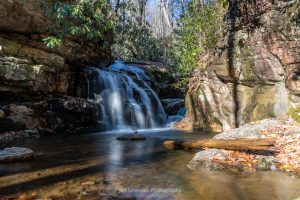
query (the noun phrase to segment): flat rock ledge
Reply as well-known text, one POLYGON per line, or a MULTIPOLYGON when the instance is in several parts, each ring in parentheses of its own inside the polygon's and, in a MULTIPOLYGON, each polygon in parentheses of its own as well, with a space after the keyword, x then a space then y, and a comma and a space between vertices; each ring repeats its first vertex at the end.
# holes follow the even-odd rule
POLYGON ((255 123, 250 123, 235 129, 229 130, 219 134, 214 137, 214 139, 234 139, 238 138, 249 139, 257 139, 266 138, 266 136, 260 133, 260 131, 269 128, 267 127, 272 127, 279 126, 284 123, 282 121, 271 119, 266 119, 255 123))
POLYGON ((235 150, 213 149, 205 149, 197 153, 190 162, 188 166, 190 169, 203 168, 214 170, 221 170, 226 169, 233 171, 253 172, 259 170, 275 170, 287 172, 300 177, 300 124, 290 119, 284 121, 267 119, 254 123, 248 124, 239 128, 219 134, 213 138, 216 140, 220 140, 233 141, 233 139, 270 139, 275 141, 274 145, 269 149, 272 151, 235 150))
POLYGON ((145 140, 146 138, 145 136, 138 134, 126 134, 128 135, 124 135, 117 137, 117 140, 129 140, 134 141, 141 140, 145 140))
POLYGON ((34 157, 34 153, 31 149, 22 147, 11 147, 0 150, 0 163, 4 163, 15 162, 32 160, 34 157))

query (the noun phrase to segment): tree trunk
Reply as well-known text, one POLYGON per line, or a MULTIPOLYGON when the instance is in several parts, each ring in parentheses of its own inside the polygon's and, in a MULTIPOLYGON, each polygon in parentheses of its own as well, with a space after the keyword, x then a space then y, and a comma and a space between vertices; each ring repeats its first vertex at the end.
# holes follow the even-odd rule
POLYGON ((160 0, 160 5, 162 13, 162 15, 167 26, 171 31, 172 29, 173 28, 170 20, 169 11, 169 0, 167 0, 166 5, 165 4, 164 0, 160 0))
POLYGON ((163 144, 166 149, 194 149, 213 148, 229 150, 236 150, 240 151, 244 150, 265 151, 275 151, 270 149, 270 148, 274 146, 275 142, 275 140, 271 139, 235 139, 225 140, 209 139, 205 139, 207 140, 187 141, 178 141, 166 140, 163 144))

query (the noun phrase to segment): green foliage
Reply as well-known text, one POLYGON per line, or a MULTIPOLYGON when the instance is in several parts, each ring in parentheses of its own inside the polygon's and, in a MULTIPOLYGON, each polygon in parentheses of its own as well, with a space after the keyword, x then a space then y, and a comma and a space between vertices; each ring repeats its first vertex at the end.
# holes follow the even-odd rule
POLYGON ((300 106, 297 107, 293 108, 290 108, 288 114, 288 115, 292 117, 292 119, 298 122, 300 122, 300 106))
POLYGON ((115 31, 115 40, 113 46, 114 51, 119 59, 130 61, 139 60, 159 60, 159 55, 163 54, 162 53, 162 49, 160 49, 161 44, 160 41, 153 37, 151 33, 147 27, 141 27, 135 24, 129 23, 125 24, 116 26, 115 31))
POLYGON ((188 84, 190 80, 190 78, 185 76, 180 75, 180 77, 179 77, 177 82, 172 84, 172 87, 176 89, 180 89, 184 91, 188 89, 188 84))
POLYGON ((137 21, 131 18, 127 18, 126 12, 134 13, 137 10, 130 4, 123 5, 119 14, 119 18, 114 31, 115 40, 113 46, 113 50, 119 59, 132 61, 137 60, 147 60, 163 62, 175 68, 175 74, 179 79, 178 83, 172 85, 177 88, 181 88, 187 85, 192 71, 197 67, 201 66, 200 57, 204 52, 211 50, 215 48, 220 37, 222 20, 223 20, 224 11, 224 7, 228 4, 228 0, 220 0, 220 2, 216 1, 208 2, 205 4, 200 6, 199 1, 191 1, 188 5, 186 12, 182 15, 178 21, 178 27, 174 34, 173 34, 168 37, 158 38, 154 37, 146 24, 141 26, 137 21))
POLYGON ((223 18, 224 10, 219 4, 214 2, 203 5, 199 5, 198 1, 193 1, 189 3, 187 11, 181 18, 179 21, 179 27, 177 31, 177 42, 174 47, 172 51, 174 52, 174 61, 173 65, 178 66, 178 74, 184 77, 188 77, 195 68, 201 66, 200 56, 207 51, 212 50, 215 48, 220 37, 222 20, 223 18))
POLYGON ((224 7, 228 6, 229 2, 229 0, 219 0, 219 3, 224 7))
POLYGON ((137 9, 134 5, 129 2, 121 4, 118 13, 118 19, 116 25, 114 29, 114 36, 113 51, 118 60, 119 59, 128 61, 145 60, 157 61, 161 61, 162 57, 164 53, 163 45, 163 41, 153 36, 153 35, 146 23, 141 25, 138 21, 137 17, 128 17, 128 12, 132 16, 137 16, 137 9))
POLYGON ((63 3, 61 1, 57 0, 54 5, 50 5, 44 2, 42 3, 46 16, 53 19, 55 21, 54 25, 50 26, 49 29, 50 34, 55 35, 46 38, 43 40, 46 45, 51 48, 56 46, 60 44, 65 37, 72 37, 76 39, 80 42, 96 40, 101 40, 106 32, 113 28, 115 19, 110 4, 105 0, 87 0, 75 1, 63 3))
POLYGON ((48 36, 50 37, 47 37, 42 40, 47 46, 47 47, 52 48, 61 44, 61 38, 52 36, 48 36))
POLYGON ((118 59, 129 61, 142 60, 146 60, 163 62, 176 68, 176 75, 182 79, 173 87, 182 87, 182 85, 186 85, 193 70, 201 65, 201 56, 206 52, 214 49, 220 37, 221 27, 224 13, 224 9, 228 4, 229 0, 217 0, 205 1, 205 5, 200 5, 199 1, 192 0, 188 3, 184 13, 181 15, 176 24, 177 28, 174 33, 167 37, 155 37, 147 23, 139 21, 137 7, 129 1, 122 1, 116 10, 117 11, 113 11, 110 4, 107 0, 81 0, 61 1, 57 0, 55 4, 50 5, 46 3, 42 4, 46 15, 54 20, 55 23, 49 27, 50 36, 42 40, 50 48, 60 45, 63 40, 67 37, 77 40, 80 45, 87 41, 103 41, 105 34, 112 30, 114 31, 114 35, 113 52, 118 59))

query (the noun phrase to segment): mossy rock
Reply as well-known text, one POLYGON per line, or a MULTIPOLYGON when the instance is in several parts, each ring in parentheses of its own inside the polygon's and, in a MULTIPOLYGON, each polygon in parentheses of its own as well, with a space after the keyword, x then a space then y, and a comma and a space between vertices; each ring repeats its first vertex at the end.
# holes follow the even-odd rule
POLYGON ((289 113, 288 113, 291 118, 300 123, 300 106, 295 107, 297 108, 290 108, 289 113))
POLYGON ((259 80, 259 76, 257 74, 255 70, 255 61, 251 52, 251 51, 250 47, 244 47, 246 48, 242 48, 239 55, 239 59, 241 63, 241 73, 240 77, 241 81, 245 82, 245 81, 249 82, 250 80, 251 84, 253 80, 259 80))

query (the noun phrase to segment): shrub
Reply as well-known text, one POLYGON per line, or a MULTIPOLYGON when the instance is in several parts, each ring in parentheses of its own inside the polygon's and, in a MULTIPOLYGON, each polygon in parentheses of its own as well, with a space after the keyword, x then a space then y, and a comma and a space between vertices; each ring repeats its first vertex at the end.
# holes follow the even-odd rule
POLYGON ((48 30, 51 35, 43 40, 46 45, 51 48, 56 46, 60 44, 65 37, 73 37, 82 43, 86 41, 102 40, 106 32, 113 28, 115 21, 114 14, 109 3, 105 0, 82 0, 80 1, 74 1, 63 3, 60 1, 56 1, 55 5, 50 5, 42 1, 42 6, 44 9, 46 16, 53 19, 55 21, 54 25, 50 26, 48 30))
POLYGON ((175 51, 177 55, 176 54, 177 65, 180 73, 187 77, 196 67, 201 66, 199 56, 206 51, 210 50, 215 48, 220 37, 221 31, 221 27, 224 11, 224 9, 218 3, 214 2, 203 5, 199 5, 198 1, 192 1, 188 6, 187 12, 183 15, 179 21, 179 27, 177 31, 177 42, 175 46, 173 51, 175 51))

